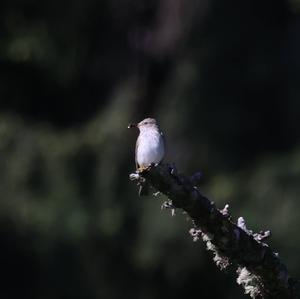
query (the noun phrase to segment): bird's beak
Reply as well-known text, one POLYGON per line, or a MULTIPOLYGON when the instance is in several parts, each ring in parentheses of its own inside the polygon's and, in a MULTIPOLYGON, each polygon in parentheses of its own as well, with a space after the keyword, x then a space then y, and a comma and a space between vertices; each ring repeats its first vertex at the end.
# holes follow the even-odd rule
POLYGON ((128 126, 128 128, 136 128, 139 126, 135 123, 130 123, 128 126))

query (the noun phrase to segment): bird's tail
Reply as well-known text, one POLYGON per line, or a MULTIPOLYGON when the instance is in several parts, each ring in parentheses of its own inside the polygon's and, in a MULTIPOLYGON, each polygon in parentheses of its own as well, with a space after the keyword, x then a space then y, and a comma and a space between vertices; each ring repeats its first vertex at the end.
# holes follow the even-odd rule
POLYGON ((150 186, 148 182, 146 181, 142 182, 140 182, 139 185, 139 196, 145 196, 149 195, 150 191, 150 186))

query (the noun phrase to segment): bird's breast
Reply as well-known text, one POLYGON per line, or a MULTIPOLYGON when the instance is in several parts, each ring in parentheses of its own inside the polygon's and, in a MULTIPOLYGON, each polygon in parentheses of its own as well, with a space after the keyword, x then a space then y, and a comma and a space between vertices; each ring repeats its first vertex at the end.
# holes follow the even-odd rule
POLYGON ((139 166, 147 166, 152 163, 159 163, 163 159, 164 153, 165 152, 163 139, 160 133, 156 131, 150 131, 146 132, 141 132, 138 138, 137 142, 136 155, 136 159, 139 166))

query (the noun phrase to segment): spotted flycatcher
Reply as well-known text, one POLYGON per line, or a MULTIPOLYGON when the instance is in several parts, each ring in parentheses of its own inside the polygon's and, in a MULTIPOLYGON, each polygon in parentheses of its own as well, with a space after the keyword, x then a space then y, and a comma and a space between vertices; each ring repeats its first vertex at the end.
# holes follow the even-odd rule
POLYGON ((164 157, 165 153, 165 144, 163 135, 159 128, 159 127, 155 119, 151 118, 147 118, 136 124, 130 124, 127 128, 137 127, 139 130, 139 135, 137 139, 135 152, 135 156, 136 168, 140 171, 145 169, 152 164, 157 164, 161 162, 164 157))

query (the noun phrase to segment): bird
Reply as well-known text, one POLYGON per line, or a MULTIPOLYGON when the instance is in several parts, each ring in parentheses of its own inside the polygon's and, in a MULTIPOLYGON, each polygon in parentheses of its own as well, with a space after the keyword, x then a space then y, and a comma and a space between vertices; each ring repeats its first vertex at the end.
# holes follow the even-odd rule
MULTIPOLYGON (((163 134, 161 131, 157 122, 154 118, 146 118, 138 123, 133 123, 129 124, 128 128, 139 128, 139 135, 136 142, 135 153, 135 158, 136 170, 140 172, 148 168, 153 164, 159 164, 163 159, 165 155, 165 139, 163 134)), ((140 193, 144 190, 140 189, 140 193)))

